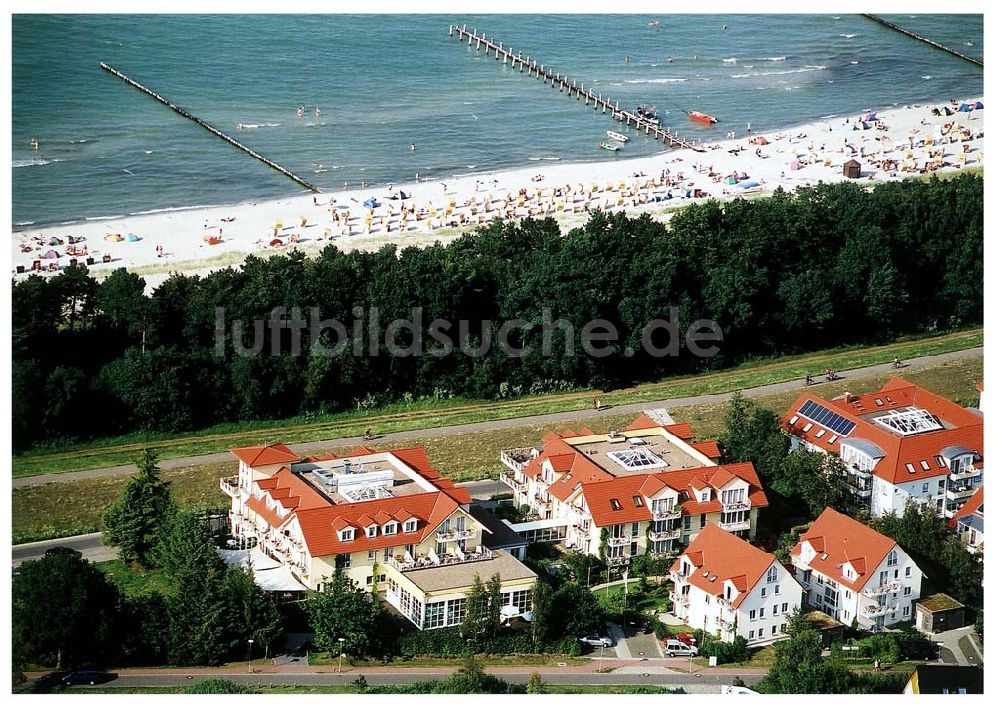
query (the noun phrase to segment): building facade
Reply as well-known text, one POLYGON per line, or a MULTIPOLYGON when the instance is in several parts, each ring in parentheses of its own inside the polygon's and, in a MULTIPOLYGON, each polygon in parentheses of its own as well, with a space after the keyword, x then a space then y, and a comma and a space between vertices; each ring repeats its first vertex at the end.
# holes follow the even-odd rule
POLYGON ((692 627, 704 630, 729 643, 740 635, 751 645, 765 645, 786 637, 787 618, 801 604, 803 589, 788 570, 771 555, 713 524, 709 524, 700 532, 672 566, 670 572, 674 587, 671 597, 674 603, 674 613, 692 627))
POLYGON ((801 395, 783 416, 783 426, 792 437, 792 446, 837 455, 844 465, 843 487, 875 516, 890 513, 901 514, 909 501, 933 508, 943 517, 949 517, 960 508, 983 482, 983 418, 980 410, 962 407, 900 378, 891 378, 879 392, 861 395, 847 393, 829 400, 807 392, 801 395))
POLYGON ((529 611, 536 575, 508 552, 490 550, 481 542, 486 529, 469 511, 470 495, 432 468, 422 447, 377 453, 362 447, 343 457, 300 458, 282 444, 232 450, 240 464, 237 476, 223 479, 219 484, 231 500, 230 515, 231 531, 244 547, 256 547, 289 569, 294 578, 311 590, 321 590, 326 579, 341 571, 359 586, 377 593, 420 629, 457 625, 465 618, 465 597, 477 576, 484 582, 498 574, 508 618, 529 611))
POLYGON ((845 625, 852 625, 856 619, 859 629, 878 630, 891 626, 913 622, 915 612, 915 601, 919 599, 923 574, 910 557, 895 541, 843 514, 828 507, 800 538, 790 553, 796 579, 805 591, 805 602, 812 608, 820 610, 845 625))
POLYGON ((983 554, 984 550, 984 488, 980 487, 955 513, 949 521, 948 526, 962 542, 970 552, 983 554))
POLYGON ((624 564, 636 555, 674 556, 709 524, 715 524, 729 532, 748 538, 755 535, 759 510, 768 502, 751 462, 718 465, 719 451, 715 441, 695 442, 688 424, 659 424, 643 414, 621 432, 597 433, 587 430, 547 434, 542 443, 532 448, 503 451, 500 458, 512 471, 500 477, 513 490, 518 506, 527 506, 539 520, 523 525, 558 534, 558 540, 570 549, 602 557, 614 565, 624 564))

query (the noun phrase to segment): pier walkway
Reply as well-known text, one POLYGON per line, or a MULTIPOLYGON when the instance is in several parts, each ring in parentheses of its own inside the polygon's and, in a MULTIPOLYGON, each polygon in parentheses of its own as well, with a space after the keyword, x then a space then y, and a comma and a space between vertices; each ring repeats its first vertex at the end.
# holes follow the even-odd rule
POLYGON ((957 57, 981 67, 985 66, 983 61, 969 56, 935 41, 928 39, 873 14, 869 14, 863 13, 862 16, 867 18, 907 36, 953 55, 957 57))
POLYGON ((104 62, 100 62, 101 69, 109 73, 160 102, 182 116, 196 123, 214 135, 241 150, 260 161, 269 167, 281 173, 314 193, 323 193, 321 189, 275 162, 258 153, 210 124, 180 107, 104 62))
POLYGON ((593 91, 562 74, 555 72, 520 52, 515 52, 510 48, 504 48, 503 43, 479 34, 474 30, 470 31, 464 26, 449 25, 448 35, 466 42, 469 47, 475 46, 477 51, 484 49, 488 57, 491 52, 497 60, 537 78, 558 88, 560 92, 565 90, 570 98, 583 99, 585 107, 592 104, 595 111, 599 109, 604 113, 610 112, 613 118, 667 143, 672 147, 676 146, 703 152, 704 148, 676 136, 634 113, 620 108, 619 103, 593 91))

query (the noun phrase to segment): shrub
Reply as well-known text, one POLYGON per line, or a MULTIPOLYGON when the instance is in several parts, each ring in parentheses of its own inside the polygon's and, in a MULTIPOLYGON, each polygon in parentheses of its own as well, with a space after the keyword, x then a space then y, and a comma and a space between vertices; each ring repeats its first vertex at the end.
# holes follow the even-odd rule
POLYGON ((581 646, 577 640, 567 637, 552 641, 534 641, 530 630, 514 631, 505 631, 495 638, 490 640, 480 639, 474 640, 462 638, 457 627, 408 632, 401 637, 399 647, 401 656, 405 658, 424 656, 428 657, 457 658, 465 656, 471 651, 478 653, 492 655, 543 654, 558 654, 576 656, 581 653, 581 646))
POLYGON ((737 636, 733 642, 726 642, 716 639, 705 639, 699 646, 699 653, 707 658, 715 655, 718 664, 736 663, 748 660, 750 655, 747 645, 748 641, 741 636, 737 636))
POLYGON ((227 679, 212 678, 208 678, 184 689, 184 694, 260 694, 257 690, 251 687, 231 681, 227 679))

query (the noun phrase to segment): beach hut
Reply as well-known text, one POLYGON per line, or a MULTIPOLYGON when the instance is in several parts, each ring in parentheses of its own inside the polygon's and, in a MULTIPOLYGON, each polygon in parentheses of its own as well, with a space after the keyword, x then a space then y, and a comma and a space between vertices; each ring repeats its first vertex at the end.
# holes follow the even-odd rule
POLYGON ((849 178, 856 179, 861 178, 861 165, 858 161, 851 159, 843 164, 843 175, 849 178))

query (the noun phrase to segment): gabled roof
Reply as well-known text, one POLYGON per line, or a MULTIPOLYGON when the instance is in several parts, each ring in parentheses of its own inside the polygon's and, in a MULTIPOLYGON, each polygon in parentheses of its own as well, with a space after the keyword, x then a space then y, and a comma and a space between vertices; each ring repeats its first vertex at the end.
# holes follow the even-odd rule
POLYGON ((828 507, 800 537, 799 542, 790 550, 792 555, 797 556, 801 554, 804 542, 808 542, 817 553, 807 565, 812 569, 858 593, 896 545, 894 540, 833 509, 828 507), (842 566, 849 561, 859 575, 851 581, 844 576, 842 566))
MULTIPOLYGON (((892 377, 877 393, 843 396, 828 400, 809 392, 802 393, 783 415, 782 425, 791 434, 812 445, 839 455, 843 443, 852 446, 876 460, 873 473, 881 479, 896 484, 950 474, 947 461, 939 460, 938 455, 946 458, 960 451, 983 453, 983 417, 901 378, 892 377), (900 434, 874 423, 870 419, 893 410, 905 410, 912 407, 926 411, 946 426, 941 429, 905 435, 900 434), (851 422, 853 428, 844 437, 798 413, 809 399, 851 422)), ((981 459, 975 462, 980 468, 983 463, 981 459)))
POLYGON ((960 520, 964 520, 967 517, 972 517, 982 521, 984 518, 984 487, 979 487, 973 494, 955 513, 948 522, 948 528, 955 528, 960 520))
POLYGON ((297 511, 292 516, 297 520, 310 555, 316 557, 372 549, 376 540, 378 548, 392 547, 419 543, 459 508, 458 503, 443 492, 429 492, 398 498, 376 500, 297 511), (418 519, 418 524, 414 532, 404 532, 400 526, 395 535, 380 535, 374 540, 359 535, 350 541, 340 541, 338 531, 346 526, 352 526, 363 529, 361 522, 366 516, 377 521, 381 520, 388 521, 400 508, 401 500, 405 500, 406 510, 418 519))
MULTIPOLYGON (((738 608, 772 565, 784 570, 773 554, 760 550, 739 537, 725 531, 713 523, 709 523, 692 541, 682 556, 687 556, 695 568, 688 576, 689 584, 713 596, 723 596, 726 581, 730 581, 738 593, 731 605, 738 608)), ((671 566, 671 571, 679 571, 681 566, 681 556, 671 566)))
POLYGON ((288 464, 301 461, 300 457, 293 452, 284 444, 278 443, 271 445, 256 446, 231 449, 230 452, 241 461, 251 467, 264 466, 278 464, 288 464))
POLYGON ((769 504, 752 463, 746 462, 703 468, 696 468, 644 475, 640 474, 619 477, 600 482, 586 483, 582 485, 583 496, 595 524, 602 527, 620 523, 652 520, 652 514, 645 501, 666 487, 680 493, 687 493, 688 499, 680 502, 682 512, 689 515, 722 511, 722 504, 715 496, 707 502, 697 502, 695 487, 706 488, 705 480, 714 480, 729 483, 735 476, 748 483, 748 496, 752 507, 763 507, 769 504), (633 496, 644 497, 643 506, 634 506, 633 496), (611 499, 617 499, 622 507, 616 510, 611 503, 611 499))

